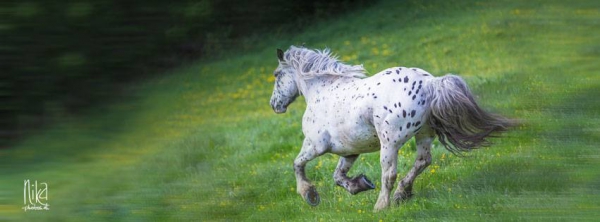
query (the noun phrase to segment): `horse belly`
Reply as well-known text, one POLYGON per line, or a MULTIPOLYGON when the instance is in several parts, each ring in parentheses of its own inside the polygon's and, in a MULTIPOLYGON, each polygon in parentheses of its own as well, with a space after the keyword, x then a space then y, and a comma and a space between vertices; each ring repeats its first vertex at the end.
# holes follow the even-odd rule
POLYGON ((380 147, 379 139, 378 139, 375 128, 371 126, 361 126, 349 127, 343 130, 340 130, 337 138, 331 138, 334 139, 332 148, 331 152, 335 154, 343 156, 364 153, 379 151, 380 147))

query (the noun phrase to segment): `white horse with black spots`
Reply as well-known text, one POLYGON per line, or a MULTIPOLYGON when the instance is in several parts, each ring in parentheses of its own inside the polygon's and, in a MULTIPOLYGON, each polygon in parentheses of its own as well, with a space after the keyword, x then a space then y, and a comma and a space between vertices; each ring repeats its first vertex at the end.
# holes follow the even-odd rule
POLYGON ((320 201, 318 193, 305 174, 305 167, 308 162, 325 153, 332 153, 341 156, 333 177, 336 183, 352 194, 376 188, 363 174, 351 178, 346 174, 361 153, 380 151, 381 179, 381 190, 374 210, 380 210, 390 206, 390 193, 397 178, 397 157, 399 149, 412 137, 416 137, 417 157, 412 168, 399 183, 393 197, 396 204, 411 197, 413 180, 431 163, 430 149, 436 134, 443 146, 451 152, 465 151, 488 145, 486 138, 492 133, 504 131, 513 124, 510 120, 484 111, 476 103, 466 84, 460 77, 453 75, 435 77, 422 69, 399 67, 389 68, 367 79, 363 65, 345 65, 330 54, 328 48, 322 51, 292 46, 287 51, 277 50, 279 65, 274 72, 276 80, 270 103, 275 113, 284 113, 289 105, 300 95, 304 95, 307 105, 303 118, 302 127, 305 138, 300 152, 293 163, 297 182, 297 192, 312 206, 318 205, 320 201))

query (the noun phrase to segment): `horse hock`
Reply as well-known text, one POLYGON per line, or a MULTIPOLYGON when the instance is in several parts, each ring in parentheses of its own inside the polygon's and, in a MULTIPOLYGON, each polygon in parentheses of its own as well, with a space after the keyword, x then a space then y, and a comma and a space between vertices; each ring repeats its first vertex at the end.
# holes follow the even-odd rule
POLYGON ((397 205, 400 205, 401 203, 406 201, 413 197, 412 188, 412 186, 407 186, 409 187, 404 187, 398 188, 394 194, 394 200, 397 205))

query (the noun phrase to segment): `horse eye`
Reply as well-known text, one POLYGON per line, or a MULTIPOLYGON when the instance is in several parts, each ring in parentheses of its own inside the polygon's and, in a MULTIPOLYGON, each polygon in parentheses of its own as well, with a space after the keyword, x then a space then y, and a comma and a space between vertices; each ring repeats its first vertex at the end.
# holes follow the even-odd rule
POLYGON ((279 76, 281 73, 281 71, 275 71, 274 74, 275 77, 279 76))

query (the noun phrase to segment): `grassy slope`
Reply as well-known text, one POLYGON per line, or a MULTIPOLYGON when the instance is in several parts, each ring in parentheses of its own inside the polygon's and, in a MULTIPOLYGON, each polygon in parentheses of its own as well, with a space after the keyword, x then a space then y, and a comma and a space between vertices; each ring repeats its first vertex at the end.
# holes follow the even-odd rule
MULTIPOLYGON (((230 59, 183 68, 163 78, 152 80, 134 89, 132 98, 97 111, 84 118, 71 119, 42 131, 11 150, 0 150, 0 220, 147 220, 151 219, 190 220, 244 219, 293 220, 396 220, 565 219, 589 220, 600 217, 600 158, 597 145, 600 141, 600 33, 600 4, 595 1, 564 2, 560 1, 451 2, 447 1, 395 3, 384 1, 376 6, 338 20, 316 25, 303 34, 287 40, 271 40, 273 47, 254 54, 234 56, 230 59), (322 197, 322 204, 315 208, 307 206, 294 191, 295 183, 291 164, 302 141, 300 121, 304 106, 303 100, 291 106, 286 115, 274 115, 268 105, 273 80, 270 73, 276 64, 274 48, 304 42, 313 47, 330 47, 349 63, 363 63, 373 74, 384 68, 398 65, 420 67, 436 75, 452 72, 465 77, 485 107, 522 120, 526 123, 497 142, 495 146, 473 152, 466 158, 457 158, 438 146, 434 151, 434 164, 415 181, 415 198, 399 207, 378 213, 372 213, 378 190, 352 196, 334 185, 331 176, 337 160, 334 155, 326 155, 308 164, 309 176, 317 185, 322 197), (23 179, 49 182, 50 212, 21 212, 23 179)), ((364 173, 379 183, 378 154, 361 155, 351 174, 364 173)), ((400 175, 408 170, 414 158, 414 145, 411 141, 400 152, 400 175)))

